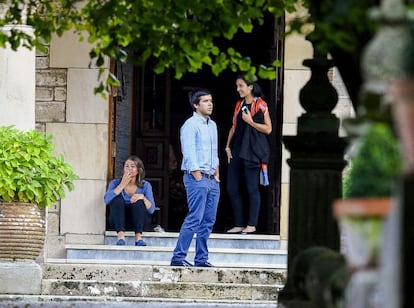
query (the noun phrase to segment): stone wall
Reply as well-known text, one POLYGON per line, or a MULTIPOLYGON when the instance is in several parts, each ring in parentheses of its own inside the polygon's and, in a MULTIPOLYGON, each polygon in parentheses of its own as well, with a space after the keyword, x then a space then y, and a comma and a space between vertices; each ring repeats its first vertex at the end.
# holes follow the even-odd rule
POLYGON ((50 69, 49 64, 49 54, 50 46, 46 45, 46 52, 36 51, 36 98, 35 117, 37 128, 43 131, 45 130, 45 123, 50 122, 58 122, 62 123, 65 122, 65 115, 67 95, 66 96, 67 80, 67 69, 50 69))
POLYGON ((77 35, 71 33, 67 33, 60 37, 53 37, 45 52, 36 52, 36 105, 35 109, 36 129, 52 134, 56 153, 62 153, 66 161, 71 164, 80 178, 75 181, 75 190, 67 193, 65 198, 47 211, 47 234, 44 257, 49 258, 65 258, 65 244, 72 243, 87 243, 92 244, 103 243, 103 237, 105 229, 105 206, 103 202, 103 196, 106 186, 108 155, 108 100, 93 94, 93 89, 97 86, 98 78, 98 69, 89 63, 89 45, 78 41, 77 35))

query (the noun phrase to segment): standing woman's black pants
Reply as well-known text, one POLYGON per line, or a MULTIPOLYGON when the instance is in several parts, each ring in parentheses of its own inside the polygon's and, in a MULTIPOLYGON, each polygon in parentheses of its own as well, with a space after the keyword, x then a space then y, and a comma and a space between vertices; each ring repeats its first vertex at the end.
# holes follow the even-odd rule
POLYGON ((249 163, 234 154, 228 167, 227 184, 227 191, 230 198, 233 209, 234 221, 234 227, 245 227, 246 225, 253 226, 257 226, 261 202, 259 186, 260 184, 260 166, 254 167, 249 166, 249 163), (249 206, 247 222, 244 216, 244 206, 243 193, 241 189, 242 180, 243 182, 244 180, 248 195, 249 206))

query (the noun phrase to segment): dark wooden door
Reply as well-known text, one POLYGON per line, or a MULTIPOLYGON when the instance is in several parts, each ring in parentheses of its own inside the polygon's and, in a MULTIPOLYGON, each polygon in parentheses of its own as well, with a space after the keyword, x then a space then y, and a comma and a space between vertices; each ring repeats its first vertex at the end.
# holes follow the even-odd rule
POLYGON ((134 69, 134 84, 133 125, 133 143, 132 150, 144 161, 146 172, 146 179, 152 183, 156 204, 159 209, 155 214, 154 223, 160 225, 164 228, 168 228, 168 220, 169 182, 170 172, 174 163, 170 158, 170 96, 171 79, 169 72, 159 75, 154 73, 150 64, 146 66, 134 69))

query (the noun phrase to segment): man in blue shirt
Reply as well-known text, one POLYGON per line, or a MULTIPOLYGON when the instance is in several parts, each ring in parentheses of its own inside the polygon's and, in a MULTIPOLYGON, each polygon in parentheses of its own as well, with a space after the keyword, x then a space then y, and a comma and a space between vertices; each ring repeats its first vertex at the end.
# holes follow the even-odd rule
POLYGON ((216 218, 217 208, 220 195, 219 174, 218 143, 217 128, 216 124, 210 117, 213 110, 213 102, 211 93, 207 90, 203 89, 193 91, 189 95, 190 104, 194 111, 193 116, 186 120, 180 130, 180 134, 181 146, 183 157, 181 168, 184 172, 183 181, 186 189, 188 206, 188 213, 181 227, 180 232, 171 262, 171 266, 192 266, 191 263, 185 260, 194 234, 197 234, 196 241, 194 265, 200 267, 212 267, 212 264, 208 262, 208 254, 207 241, 212 231, 216 218))

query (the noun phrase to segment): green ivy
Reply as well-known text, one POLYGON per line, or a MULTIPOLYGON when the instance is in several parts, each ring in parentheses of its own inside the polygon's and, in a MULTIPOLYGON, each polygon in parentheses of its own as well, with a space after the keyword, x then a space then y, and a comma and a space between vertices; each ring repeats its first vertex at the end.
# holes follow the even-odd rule
POLYGON ((0 200, 8 202, 22 202, 35 203, 41 208, 50 207, 57 201, 65 197, 65 187, 71 192, 74 188, 73 181, 78 178, 69 164, 65 162, 61 154, 57 155, 53 155, 54 145, 52 142, 52 135, 46 135, 40 132, 33 130, 24 132, 17 129, 12 126, 2 126, 0 130, 0 200))

